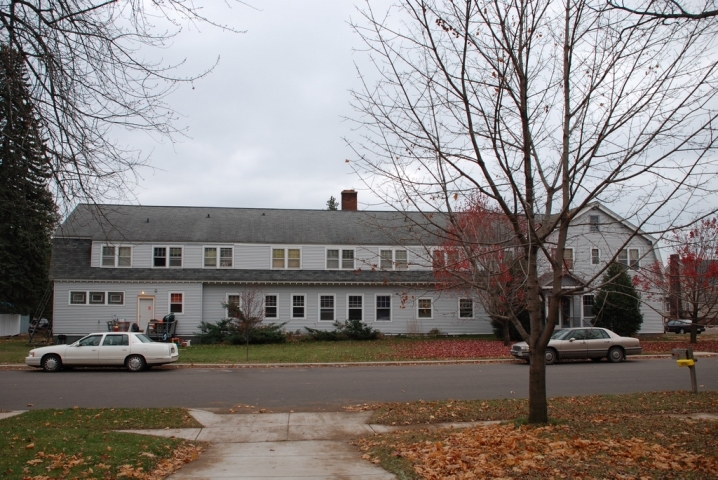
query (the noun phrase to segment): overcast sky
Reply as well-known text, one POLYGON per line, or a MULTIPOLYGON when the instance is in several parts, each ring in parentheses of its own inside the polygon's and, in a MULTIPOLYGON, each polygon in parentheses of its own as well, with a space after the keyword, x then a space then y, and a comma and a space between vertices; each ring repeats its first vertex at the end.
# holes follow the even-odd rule
MULTIPOLYGON (((362 45, 347 23, 357 14, 354 2, 342 1, 253 0, 257 10, 239 5, 228 8, 221 2, 206 2, 208 15, 247 33, 234 34, 204 25, 200 32, 184 30, 164 54, 166 59, 187 58, 186 71, 200 72, 220 57, 219 64, 210 75, 191 86, 182 86, 167 100, 182 116, 176 125, 187 128, 188 137, 174 144, 141 134, 122 136, 122 140, 143 151, 154 169, 144 169, 135 195, 138 202, 145 205, 183 205, 228 207, 323 208, 331 195, 338 199, 342 189, 362 187, 345 161, 352 155, 343 138, 352 135, 352 123, 342 119, 354 115, 350 102, 350 89, 360 88, 355 63, 367 62, 366 54, 353 52, 362 45)), ((360 204, 369 200, 368 195, 359 193, 360 204)))

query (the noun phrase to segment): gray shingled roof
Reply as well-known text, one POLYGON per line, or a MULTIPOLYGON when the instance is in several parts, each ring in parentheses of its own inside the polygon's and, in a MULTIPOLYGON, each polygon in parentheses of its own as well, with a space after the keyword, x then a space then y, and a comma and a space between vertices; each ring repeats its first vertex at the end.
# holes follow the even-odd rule
POLYGON ((93 206, 81 203, 71 214, 54 235, 58 238, 63 237, 86 238, 99 241, 161 242, 242 243, 271 244, 350 244, 361 245, 434 244, 441 243, 425 232, 426 220, 419 214, 410 214, 411 221, 402 213, 388 212, 266 209, 246 208, 180 207, 113 205, 93 206))
POLYGON ((92 241, 88 239, 55 238, 53 242, 53 253, 50 271, 50 276, 53 280, 80 281, 94 281, 113 282, 130 281, 185 282, 189 281, 207 283, 252 283, 256 284, 267 283, 359 283, 405 285, 431 283, 435 281, 432 271, 393 271, 389 272, 365 270, 355 271, 295 270, 253 270, 231 269, 198 269, 106 268, 91 268, 91 253, 92 241))

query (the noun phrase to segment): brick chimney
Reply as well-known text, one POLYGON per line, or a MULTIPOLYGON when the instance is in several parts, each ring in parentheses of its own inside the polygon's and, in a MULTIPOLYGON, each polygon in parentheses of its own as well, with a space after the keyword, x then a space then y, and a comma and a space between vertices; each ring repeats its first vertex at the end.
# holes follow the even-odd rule
POLYGON ((352 211, 357 211, 357 192, 352 189, 348 190, 341 191, 341 210, 352 211))

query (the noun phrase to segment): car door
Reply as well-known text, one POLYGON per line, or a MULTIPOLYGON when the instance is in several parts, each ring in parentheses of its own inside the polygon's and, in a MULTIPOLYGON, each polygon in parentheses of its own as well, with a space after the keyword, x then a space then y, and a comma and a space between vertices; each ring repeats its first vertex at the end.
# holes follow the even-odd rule
POLYGON ((559 354, 561 358, 586 358, 586 329, 575 329, 562 341, 561 349, 559 354))
POLYGON ((612 341, 608 333, 603 330, 598 328, 588 329, 586 338, 587 350, 587 356, 590 358, 598 358, 607 356, 608 351, 612 344, 612 341))
POLYGON ((114 333, 106 335, 99 349, 99 365, 123 365, 125 359, 129 354, 129 341, 128 334, 117 334, 114 333))
POLYGON ((71 345, 66 349, 65 358, 63 358, 63 363, 69 365, 84 365, 91 366, 98 365, 99 357, 99 348, 104 334, 95 334, 93 335, 89 335, 81 339, 76 343, 71 345))

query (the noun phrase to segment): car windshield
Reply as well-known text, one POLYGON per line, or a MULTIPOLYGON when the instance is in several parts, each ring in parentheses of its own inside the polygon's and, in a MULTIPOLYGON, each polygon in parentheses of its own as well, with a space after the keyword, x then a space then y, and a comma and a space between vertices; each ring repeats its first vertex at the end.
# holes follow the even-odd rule
POLYGON ((134 336, 143 343, 153 343, 154 341, 150 338, 147 336, 143 334, 138 334, 134 336))
POLYGON ((554 332, 551 338, 551 339, 556 340, 560 340, 564 338, 571 330, 559 330, 555 332, 554 332))

